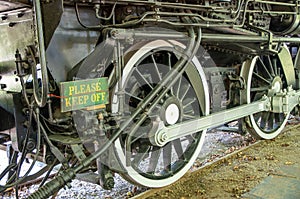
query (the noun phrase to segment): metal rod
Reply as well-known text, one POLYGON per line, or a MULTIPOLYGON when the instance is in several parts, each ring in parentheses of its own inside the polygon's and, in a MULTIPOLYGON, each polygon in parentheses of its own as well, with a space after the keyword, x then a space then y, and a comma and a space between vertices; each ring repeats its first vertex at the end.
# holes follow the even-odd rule
POLYGON ((268 97, 264 97, 262 100, 248 104, 240 106, 219 112, 211 114, 207 116, 200 117, 200 118, 181 123, 177 125, 173 125, 168 127, 163 128, 156 133, 155 140, 158 140, 163 137, 166 138, 162 141, 159 141, 159 145, 163 145, 171 141, 179 138, 185 136, 207 129, 216 127, 228 122, 253 114, 264 111, 268 111, 270 107, 270 101, 268 97))
MULTIPOLYGON (((232 42, 239 43, 247 42, 245 43, 262 42, 268 42, 269 38, 270 37, 265 36, 261 36, 237 35, 232 35, 226 34, 228 35, 222 34, 206 34, 204 33, 202 37, 202 41, 205 42, 232 42)), ((296 37, 286 38, 288 37, 273 37, 273 40, 271 41, 278 42, 285 42, 296 43, 300 43, 300 38, 296 37)))

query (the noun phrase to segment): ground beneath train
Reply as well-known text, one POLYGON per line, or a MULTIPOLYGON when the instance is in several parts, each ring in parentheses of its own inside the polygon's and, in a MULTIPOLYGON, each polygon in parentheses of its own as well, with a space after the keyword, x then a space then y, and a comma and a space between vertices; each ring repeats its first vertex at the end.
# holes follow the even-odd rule
POLYGON ((276 195, 279 196, 281 188, 290 183, 295 183, 288 187, 293 197, 298 194, 300 199, 299 189, 300 183, 300 176, 296 176, 300 173, 300 125, 288 125, 285 130, 280 136, 273 140, 268 140, 259 142, 250 147, 227 158, 222 159, 218 164, 213 164, 204 169, 202 169, 189 173, 173 185, 163 188, 149 191, 137 198, 157 199, 160 198, 178 198, 182 199, 189 198, 274 198, 276 195), (282 181, 274 181, 270 182, 270 178, 283 175, 282 181), (290 176, 282 174, 288 172, 290 176), (258 192, 263 190, 263 193, 259 193, 258 192), (262 197, 258 195, 263 194, 262 197))
MULTIPOLYGON (((266 179, 267 176, 271 176, 284 167, 291 168, 300 167, 300 152, 299 148, 300 144, 300 126, 292 125, 288 125, 284 133, 274 140, 264 141, 258 143, 248 134, 243 136, 236 133, 230 132, 220 131, 220 129, 214 129, 208 132, 205 142, 198 159, 195 162, 191 170, 183 179, 171 186, 160 189, 153 189, 135 197, 140 198, 176 198, 180 199, 191 198, 238 198, 243 196, 247 198, 254 198, 244 195, 266 179), (204 169, 198 169, 204 165, 204 169)), ((88 183, 76 180, 71 183, 72 187, 60 190, 56 197, 57 199, 72 198, 85 198, 89 199, 104 198, 129 198, 141 192, 145 191, 145 189, 130 184, 117 175, 115 178, 116 186, 111 192, 103 189, 98 185, 88 183)), ((28 187, 21 187, 19 193, 19 198, 26 198, 37 189, 38 185, 28 187)), ((14 190, 1 196, 8 199, 15 197, 14 190)), ((237 126, 236 122, 229 124, 232 130, 237 126)), ((5 158, 5 151, 0 156, 5 158)), ((6 160, 0 163, 1 170, 2 163, 6 163, 6 160)))

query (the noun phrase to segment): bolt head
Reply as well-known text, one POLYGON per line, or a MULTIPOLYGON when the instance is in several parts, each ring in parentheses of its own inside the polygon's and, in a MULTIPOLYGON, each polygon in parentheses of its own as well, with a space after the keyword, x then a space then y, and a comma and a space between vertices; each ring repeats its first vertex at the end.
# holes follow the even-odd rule
POLYGON ((168 140, 168 138, 167 134, 163 133, 161 136, 161 140, 164 142, 168 140))

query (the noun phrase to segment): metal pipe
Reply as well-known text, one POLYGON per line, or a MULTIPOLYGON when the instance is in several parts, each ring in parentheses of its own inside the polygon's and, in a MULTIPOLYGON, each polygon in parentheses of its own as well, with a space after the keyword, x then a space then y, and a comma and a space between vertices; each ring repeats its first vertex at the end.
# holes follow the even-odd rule
MULTIPOLYGON (((265 36, 241 35, 235 35, 229 34, 231 35, 219 34, 203 34, 202 37, 202 41, 205 42, 230 42, 239 43, 247 42, 245 43, 262 42, 267 42, 269 41, 269 37, 265 36)), ((296 43, 300 43, 300 38, 298 37, 273 37, 272 41, 277 42, 283 42, 296 43)))
MULTIPOLYGON (((220 34, 202 33, 201 40, 203 42, 224 42, 245 43, 262 42, 266 42, 270 41, 268 36, 250 35, 230 34, 220 34)), ((137 31, 128 29, 124 30, 120 29, 115 29, 117 30, 111 30, 115 33, 114 37, 119 38, 131 37, 136 38, 155 38, 159 39, 160 38, 184 39, 187 37, 186 34, 178 32, 178 33, 171 32, 165 31, 166 32, 160 31, 151 31, 151 34, 148 33, 143 31, 137 31)), ((274 37, 273 36, 272 41, 277 42, 300 43, 300 38, 298 37, 274 37)))
MULTIPOLYGON (((40 0, 34 0, 35 16, 36 25, 37 29, 38 44, 39 56, 42 78, 41 96, 39 96, 38 91, 39 88, 37 86, 39 85, 37 81, 37 79, 33 78, 34 84, 34 96, 35 100, 39 107, 44 107, 47 101, 48 89, 48 78, 46 62, 46 57, 44 40, 43 27, 42 15, 41 6, 40 0)), ((36 77, 37 74, 33 74, 33 77, 36 77)), ((36 73, 36 67, 35 70, 31 70, 36 73)))
POLYGON ((298 5, 294 3, 277 2, 272 1, 260 0, 251 0, 258 3, 269 4, 275 5, 288 6, 294 7, 298 5))
POLYGON ((102 17, 99 13, 101 9, 100 8, 100 4, 96 4, 95 7, 95 13, 97 18, 103 20, 107 21, 111 19, 113 16, 115 12, 115 8, 117 4, 117 2, 114 3, 116 4, 114 4, 111 12, 109 16, 107 17, 102 17))

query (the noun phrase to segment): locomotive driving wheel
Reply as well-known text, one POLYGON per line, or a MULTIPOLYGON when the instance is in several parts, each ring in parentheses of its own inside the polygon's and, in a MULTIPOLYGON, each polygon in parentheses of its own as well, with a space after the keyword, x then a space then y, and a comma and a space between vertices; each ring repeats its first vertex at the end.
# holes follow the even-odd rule
MULTIPOLYGON (((198 60, 194 57, 183 74, 162 98, 153 111, 148 114, 148 118, 138 128, 130 144, 130 166, 126 160, 126 153, 125 149, 126 141, 130 132, 124 132, 115 143, 115 148, 120 161, 124 168, 123 177, 135 184, 150 187, 160 187, 165 186, 174 182, 184 175, 191 166, 197 157, 203 144, 206 131, 199 132, 170 142, 163 146, 158 146, 151 143, 151 131, 158 121, 167 126, 178 124, 181 122, 208 114, 209 110, 209 103, 208 88, 203 71, 198 60)), ((125 66, 123 73, 123 80, 122 85, 124 89, 125 96, 124 111, 129 113, 133 112, 159 82, 166 77, 166 75, 172 68, 179 59, 180 55, 178 47, 184 48, 183 44, 174 41, 157 40, 142 44, 127 54, 125 66)), ((119 108, 115 102, 112 106, 113 111, 119 108)))
MULTIPOLYGON (((245 78, 247 86, 246 89, 246 102, 249 103, 259 100, 264 96, 271 97, 285 89, 293 83, 292 78, 293 80, 294 70, 291 57, 288 48, 285 46, 283 46, 278 54, 274 55, 267 55, 257 56, 252 59, 245 62, 242 68, 241 74, 245 78)), ((248 127, 249 132, 256 137, 264 139, 273 139, 281 132, 285 125, 289 116, 289 114, 271 112, 272 111, 264 111, 249 116, 249 121, 250 125, 248 127)))

